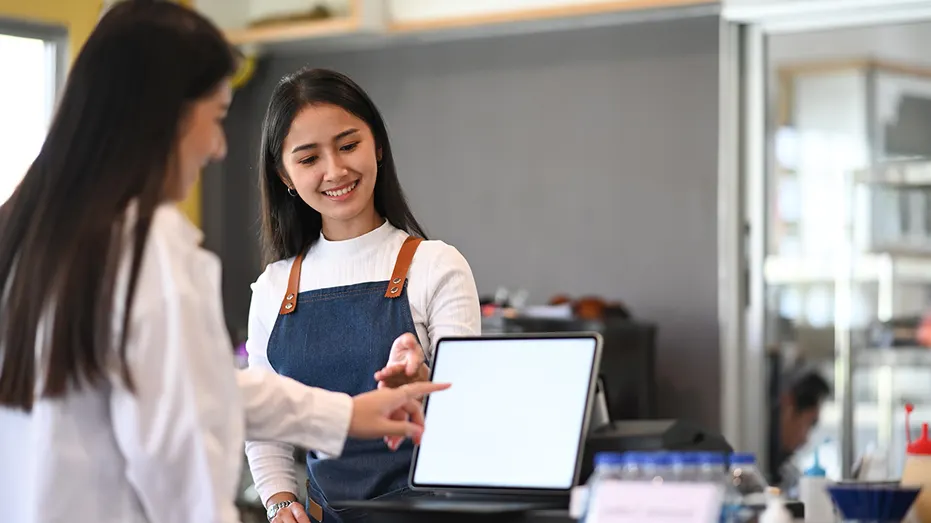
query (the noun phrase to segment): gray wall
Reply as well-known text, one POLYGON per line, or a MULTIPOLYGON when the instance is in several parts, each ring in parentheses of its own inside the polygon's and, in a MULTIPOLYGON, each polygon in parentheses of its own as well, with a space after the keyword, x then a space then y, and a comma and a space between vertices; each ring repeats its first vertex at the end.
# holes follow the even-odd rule
POLYGON ((660 411, 717 426, 719 422, 719 377, 716 274, 716 205, 718 49, 718 18, 698 18, 573 32, 511 37, 297 57, 279 56, 263 62, 252 82, 236 96, 230 122, 230 155, 224 166, 207 175, 206 225, 209 245, 224 256, 228 314, 234 331, 245 325, 251 283, 260 270, 255 244, 257 198, 254 167, 263 108, 278 77, 305 65, 334 68, 350 75, 368 90, 387 120, 402 183, 417 215, 432 236, 457 246, 470 261, 481 293, 492 293, 499 286, 527 288, 534 303, 545 302, 553 293, 596 294, 625 301, 638 316, 659 323, 660 411))

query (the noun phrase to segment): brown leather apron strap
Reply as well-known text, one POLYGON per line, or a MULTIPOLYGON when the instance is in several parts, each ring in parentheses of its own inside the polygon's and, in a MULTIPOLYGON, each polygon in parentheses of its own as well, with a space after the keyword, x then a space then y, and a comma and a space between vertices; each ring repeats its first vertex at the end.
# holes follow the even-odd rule
POLYGON ((304 257, 304 253, 300 253, 294 260, 291 267, 287 288, 278 314, 291 314, 296 309, 297 299, 299 292, 302 262, 304 257))
POLYGON ((413 257, 418 247, 423 240, 410 235, 405 241, 400 249, 394 269, 385 294, 385 298, 396 298, 401 295, 413 257))

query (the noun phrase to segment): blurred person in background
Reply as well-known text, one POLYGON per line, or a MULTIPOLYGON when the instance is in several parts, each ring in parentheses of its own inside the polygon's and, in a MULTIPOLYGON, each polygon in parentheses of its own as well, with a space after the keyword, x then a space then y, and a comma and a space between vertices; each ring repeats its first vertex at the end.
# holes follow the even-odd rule
POLYGON ((818 423, 823 403, 830 396, 831 390, 829 384, 817 371, 805 368, 784 373, 782 380, 782 389, 773 419, 778 420, 778 426, 770 428, 770 446, 772 459, 770 460, 771 484, 783 487, 786 492, 791 491, 798 479, 799 472, 792 462, 793 456, 808 443, 810 435, 818 423))
MULTIPOLYGON (((444 337, 480 334, 481 324, 479 299, 470 266, 457 249, 441 241, 427 241, 422 227, 413 216, 402 190, 384 120, 372 100, 355 82, 338 72, 306 68, 284 78, 274 90, 265 117, 259 163, 265 252, 269 265, 254 284, 247 345, 250 367, 272 370, 308 385, 355 395, 374 388, 427 379, 428 365, 437 341, 444 337)), ((415 495, 407 482, 414 445, 395 438, 384 442, 349 439, 340 457, 319 450, 306 453, 308 483, 298 487, 292 446, 260 441, 247 442, 247 455, 257 490, 272 515, 279 505, 297 500, 300 488, 307 489, 308 511, 330 523, 365 521, 367 514, 354 510, 333 510, 327 502, 415 495)), ((293 523, 292 515, 285 513, 275 523, 293 523)))
MULTIPOLYGON (((175 207, 189 194, 203 166, 225 155, 224 119, 232 96, 229 81, 238 61, 219 31, 200 15, 171 2, 121 2, 105 14, 76 59, 45 142, 21 184, 0 211, 0 521, 22 523, 236 523, 240 519, 234 503, 245 439, 283 440, 339 456, 347 438, 420 437, 423 420, 418 399, 445 386, 421 383, 354 396, 321 390, 260 370, 236 371, 221 302, 219 261, 199 247, 200 233, 175 207)), ((294 516, 307 520, 302 508, 294 516)))

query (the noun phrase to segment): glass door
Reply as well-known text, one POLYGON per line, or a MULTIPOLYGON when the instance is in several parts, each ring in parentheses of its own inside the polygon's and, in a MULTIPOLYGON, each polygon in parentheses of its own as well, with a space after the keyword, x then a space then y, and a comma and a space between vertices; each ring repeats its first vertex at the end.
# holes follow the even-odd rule
POLYGON ((742 384, 763 389, 763 402, 741 404, 742 443, 752 445, 752 424, 764 425, 769 470, 790 484, 817 456, 832 478, 888 479, 900 475, 905 442, 904 403, 916 403, 915 420, 931 420, 931 338, 927 313, 931 300, 931 109, 931 59, 926 58, 921 41, 931 41, 931 23, 870 24, 868 14, 842 28, 833 27, 830 17, 795 28, 785 20, 746 24, 761 36, 742 49, 750 55, 744 73, 756 77, 759 85, 745 84, 743 130, 741 182, 744 187, 744 254, 748 271, 740 372, 765 377, 756 385, 745 379, 742 384))

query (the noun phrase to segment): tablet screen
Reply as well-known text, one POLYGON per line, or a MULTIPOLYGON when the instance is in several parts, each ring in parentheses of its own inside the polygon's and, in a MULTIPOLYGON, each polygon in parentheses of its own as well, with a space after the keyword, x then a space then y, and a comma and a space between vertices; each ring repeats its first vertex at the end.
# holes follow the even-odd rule
POLYGON ((488 338, 444 339, 438 345, 434 359, 433 382, 451 382, 452 387, 429 398, 426 407, 424 436, 413 463, 412 484, 419 487, 462 487, 566 490, 572 487, 576 475, 592 381, 597 372, 598 340, 593 336, 547 338, 488 338))

